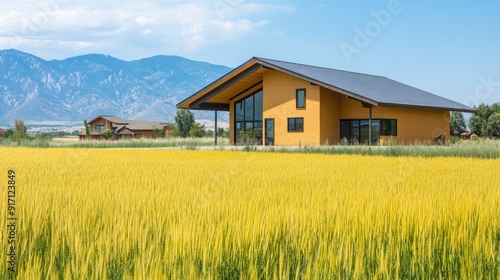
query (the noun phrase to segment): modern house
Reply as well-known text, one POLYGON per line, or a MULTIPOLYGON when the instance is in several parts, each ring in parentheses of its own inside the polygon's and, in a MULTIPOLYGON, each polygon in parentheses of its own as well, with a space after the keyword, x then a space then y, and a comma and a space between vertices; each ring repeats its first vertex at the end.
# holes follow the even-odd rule
POLYGON ((78 133, 80 140, 89 138, 102 140, 106 139, 106 131, 112 131, 111 139, 116 140, 130 138, 156 138, 155 131, 160 132, 164 135, 169 133, 168 129, 169 123, 160 121, 151 121, 127 120, 112 116, 99 116, 88 122, 90 130, 90 136, 87 138, 85 129, 78 133))
POLYGON ((235 69, 178 104, 177 107, 184 109, 226 111, 230 111, 230 139, 232 144, 237 144, 243 131, 252 133, 262 145, 313 145, 336 144, 343 139, 352 143, 378 143, 383 144, 391 139, 400 143, 432 142, 438 137, 442 138, 450 134, 450 111, 475 112, 473 108, 384 77, 254 57, 235 69))

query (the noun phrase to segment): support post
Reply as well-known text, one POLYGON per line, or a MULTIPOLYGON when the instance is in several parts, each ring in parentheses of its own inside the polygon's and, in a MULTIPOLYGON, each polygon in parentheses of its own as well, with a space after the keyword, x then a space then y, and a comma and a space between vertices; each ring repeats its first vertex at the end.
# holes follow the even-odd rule
POLYGON ((370 106, 369 109, 369 146, 371 146, 372 142, 372 106, 370 106))
POLYGON ((217 133, 218 127, 217 122, 218 122, 217 118, 218 112, 216 108, 215 111, 215 119, 214 132, 215 142, 215 146, 217 146, 217 137, 218 139, 217 135, 218 137, 217 133))

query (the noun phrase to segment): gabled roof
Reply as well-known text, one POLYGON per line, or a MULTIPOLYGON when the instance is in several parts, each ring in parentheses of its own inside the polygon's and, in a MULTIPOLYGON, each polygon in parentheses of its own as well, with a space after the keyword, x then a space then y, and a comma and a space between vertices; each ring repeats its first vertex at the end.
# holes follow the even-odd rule
POLYGON ((474 109, 465 105, 390 79, 383 77, 301 64, 255 57, 178 104, 178 108, 201 109, 220 109, 224 106, 215 97, 240 81, 258 76, 256 73, 262 73, 262 69, 270 69, 282 72, 309 82, 341 93, 350 97, 372 105, 379 106, 416 107, 431 109, 445 109, 455 111, 474 112, 474 109), (217 103, 212 103, 210 99, 218 101, 217 103))
POLYGON ((116 134, 120 135, 134 135, 134 133, 130 130, 126 128, 123 129, 116 134))
POLYGON ((168 125, 168 122, 158 121, 151 121, 133 120, 129 120, 123 119, 113 116, 100 115, 90 121, 89 124, 100 118, 104 119, 110 122, 114 125, 113 129, 118 131, 125 127, 132 130, 152 130, 156 128, 158 129, 162 129, 168 125))
POLYGON ((117 125, 124 125, 129 123, 129 121, 124 119, 119 118, 114 116, 104 115, 100 115, 90 121, 88 122, 91 123, 100 118, 102 118, 113 123, 117 125))
POLYGON ((169 124, 165 122, 161 122, 155 121, 157 122, 141 121, 129 121, 129 124, 125 127, 131 130, 147 130, 162 129, 164 128, 169 124))

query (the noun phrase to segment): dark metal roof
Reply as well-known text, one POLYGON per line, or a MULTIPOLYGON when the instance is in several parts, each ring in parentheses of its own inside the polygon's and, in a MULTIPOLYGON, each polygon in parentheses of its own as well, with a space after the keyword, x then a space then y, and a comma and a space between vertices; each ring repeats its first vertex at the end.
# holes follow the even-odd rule
POLYGON ((281 71, 327 88, 333 89, 352 97, 377 106, 425 107, 426 108, 447 109, 456 111, 475 112, 475 109, 462 104, 416 88, 384 77, 319 67, 262 58, 254 58, 256 62, 273 69, 281 71))
POLYGON ((365 103, 377 106, 406 107, 416 107, 426 109, 444 109, 452 111, 475 112, 475 109, 462 104, 416 88, 384 77, 320 67, 263 58, 255 57, 251 59, 179 103, 176 107, 188 107, 192 109, 203 109, 210 110, 221 109, 223 104, 206 103, 210 99, 247 76, 257 71, 263 67, 282 72, 345 95, 365 103))

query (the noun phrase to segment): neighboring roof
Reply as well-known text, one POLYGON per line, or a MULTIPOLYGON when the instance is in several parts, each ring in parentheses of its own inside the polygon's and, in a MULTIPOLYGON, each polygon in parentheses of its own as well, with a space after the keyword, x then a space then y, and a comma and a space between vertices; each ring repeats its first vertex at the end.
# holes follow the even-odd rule
POLYGON ((132 130, 152 130, 156 128, 161 129, 165 127, 170 123, 162 121, 152 121, 134 120, 130 120, 122 119, 117 117, 111 116, 100 115, 90 121, 89 124, 100 118, 104 119, 114 124, 113 128, 118 131, 125 127, 132 130))
MULTIPOLYGON (((456 111, 471 112, 475 112, 475 109, 451 100, 436 95, 384 77, 345 71, 288 62, 262 58, 254 57, 221 78, 176 105, 181 108, 200 109, 206 108, 210 110, 210 99, 235 84, 239 81, 248 77, 264 68, 276 70, 307 81, 314 84, 336 91, 355 99, 377 106, 418 107, 434 109, 444 109, 456 111)), ((220 107, 222 104, 213 104, 214 107, 220 107)))
POLYGON ((119 124, 127 124, 130 122, 127 120, 123 119, 113 116, 104 115, 100 115, 90 121, 89 123, 91 123, 100 118, 102 118, 111 122, 118 125, 119 124))
POLYGON ((121 130, 123 131, 118 132, 118 135, 134 135, 134 133, 128 129, 124 128, 126 129, 121 130))
POLYGON ((139 121, 129 121, 131 122, 127 125, 125 126, 129 129, 134 130, 147 130, 162 129, 168 125, 168 123, 164 122, 157 122, 139 121))

